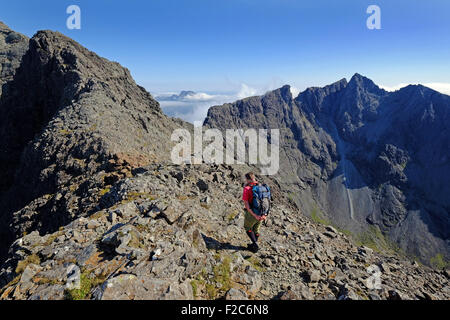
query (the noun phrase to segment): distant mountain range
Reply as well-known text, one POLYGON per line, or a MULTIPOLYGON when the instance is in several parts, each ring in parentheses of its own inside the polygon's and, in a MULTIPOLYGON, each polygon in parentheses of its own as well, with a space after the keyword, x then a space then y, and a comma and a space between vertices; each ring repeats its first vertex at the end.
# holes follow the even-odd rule
POLYGON ((179 94, 163 95, 156 96, 155 98, 160 101, 182 101, 187 99, 185 98, 193 98, 196 94, 196 92, 192 91, 181 91, 179 94))
POLYGON ((420 85, 411 85, 394 92, 387 92, 362 75, 355 74, 349 82, 344 79, 323 88, 309 88, 296 97, 292 96, 289 85, 262 95, 211 108, 205 121, 206 126, 216 128, 280 128, 282 133, 281 144, 281 168, 277 179, 281 187, 306 214, 318 220, 330 222, 354 235, 356 239, 381 246, 393 246, 427 263, 443 258, 448 261, 450 254, 450 97, 420 85))

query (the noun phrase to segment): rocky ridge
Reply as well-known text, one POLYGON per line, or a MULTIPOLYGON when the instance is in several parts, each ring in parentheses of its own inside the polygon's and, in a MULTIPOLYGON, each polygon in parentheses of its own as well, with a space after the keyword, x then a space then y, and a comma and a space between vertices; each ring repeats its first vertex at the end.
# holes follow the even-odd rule
MULTIPOLYGON (((118 64, 100 57, 60 33, 49 31, 39 31, 29 42, 28 48, 13 79, 7 83, 9 90, 2 94, 0 102, 0 167, 0 202, 1 214, 0 240, 4 243, 9 243, 26 232, 38 230, 43 233, 52 232, 76 217, 95 209, 98 191, 120 179, 130 175, 132 169, 146 164, 169 159, 171 150, 170 135, 175 128, 188 127, 186 123, 166 117, 150 94, 134 82, 128 70, 118 64)), ((0 250, 0 259, 5 252, 0 250)))
POLYGON ((347 236, 330 226, 318 225, 303 215, 276 190, 276 200, 267 226, 263 227, 261 251, 254 255, 245 249, 247 239, 242 229, 243 223, 241 196, 241 172, 231 167, 203 165, 197 166, 177 166, 160 164, 141 168, 133 172, 133 176, 119 181, 111 188, 102 192, 101 209, 90 216, 79 218, 52 234, 41 236, 35 231, 15 241, 9 250, 9 258, 0 273, 3 288, 0 295, 3 299, 207 299, 448 299, 450 295, 448 272, 435 271, 394 254, 380 254, 367 247, 359 247, 351 242, 347 236), (371 289, 371 273, 366 269, 375 264, 380 270, 380 289, 371 289), (81 281, 81 289, 69 289, 66 284, 77 279, 81 281))

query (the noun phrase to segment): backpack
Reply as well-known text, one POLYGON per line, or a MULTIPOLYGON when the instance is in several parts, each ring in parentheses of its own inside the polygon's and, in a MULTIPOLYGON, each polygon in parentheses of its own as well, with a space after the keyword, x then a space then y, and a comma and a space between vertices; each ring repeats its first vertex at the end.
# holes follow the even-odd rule
POLYGON ((252 186, 253 201, 252 199, 252 209, 255 213, 256 214, 260 216, 264 215, 268 215, 270 211, 270 206, 271 196, 270 187, 265 184, 256 184, 252 186))

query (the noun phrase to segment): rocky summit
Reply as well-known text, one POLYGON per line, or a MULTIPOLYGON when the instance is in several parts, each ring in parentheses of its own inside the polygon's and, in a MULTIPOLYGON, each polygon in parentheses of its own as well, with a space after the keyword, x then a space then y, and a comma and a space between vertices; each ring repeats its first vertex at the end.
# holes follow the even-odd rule
MULTIPOLYGON (((247 250, 247 239, 243 230, 242 177, 245 172, 257 169, 243 165, 175 165, 168 161, 172 147, 171 134, 175 128, 193 128, 182 121, 165 116, 152 96, 134 82, 128 70, 91 52, 58 32, 40 31, 31 39, 20 36, 1 25, 0 52, 17 52, 5 55, 8 72, 2 73, 3 89, 0 99, 0 236, 0 300, 86 299, 115 300, 165 299, 371 299, 450 299, 449 270, 426 267, 396 250, 382 237, 383 248, 356 241, 348 232, 320 216, 319 211, 309 217, 298 198, 287 192, 279 177, 263 178, 273 189, 273 209, 261 235, 261 250, 255 254, 247 250)), ((268 118, 283 121, 298 129, 289 141, 297 147, 298 162, 307 158, 300 150, 309 150, 308 157, 314 157, 317 167, 309 165, 312 176, 299 185, 299 192, 311 195, 311 185, 324 186, 317 174, 332 174, 334 165, 340 156, 332 139, 306 119, 299 108, 295 108, 287 86, 264 98, 252 98, 223 107, 224 118, 243 108, 249 113, 259 109, 258 122, 268 118), (328 148, 318 150, 322 138, 328 141, 328 148), (314 129, 317 135, 306 136, 306 128, 314 129), (328 164, 327 152, 334 156, 328 164)), ((340 82, 315 94, 306 92, 304 99, 318 102, 310 107, 322 107, 350 84, 340 82)), ((351 131, 363 127, 360 122, 348 120, 348 130, 340 134, 350 140, 351 131)), ((387 160, 394 154, 399 162, 403 159, 396 150, 387 148, 384 154, 387 160)), ((369 85, 375 93, 365 103, 387 93, 369 85)), ((435 120, 440 109, 440 96, 434 106, 435 120)), ((288 182, 294 181, 302 171, 298 169, 288 182)), ((245 117, 241 115, 242 124, 252 125, 245 117)), ((207 123, 213 126, 212 109, 207 123)), ((341 210, 337 199, 336 210, 341 210)))
MULTIPOLYGON (((0 205, 2 209, 0 235, 2 243, 11 242, 19 236, 32 231, 48 232, 56 230, 76 217, 88 214, 96 205, 98 191, 129 175, 132 169, 157 161, 170 159, 170 136, 173 130, 186 124, 166 117, 150 94, 134 82, 128 70, 115 63, 99 57, 58 32, 40 31, 31 39, 13 79, 7 83, 8 89, 0 98, 0 168, 0 205)), ((1 247, 0 256, 5 253, 5 247, 1 247)))

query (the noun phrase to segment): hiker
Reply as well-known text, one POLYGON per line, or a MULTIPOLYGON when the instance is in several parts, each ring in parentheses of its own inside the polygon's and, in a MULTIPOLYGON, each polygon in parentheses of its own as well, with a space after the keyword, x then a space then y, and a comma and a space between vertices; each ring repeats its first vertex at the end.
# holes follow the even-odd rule
POLYGON ((242 199, 244 202, 245 207, 244 218, 244 228, 252 243, 248 245, 248 249, 254 253, 258 252, 259 248, 257 243, 260 235, 260 228, 263 221, 265 221, 270 210, 270 202, 271 198, 270 189, 267 185, 258 183, 255 174, 250 172, 245 175, 246 182, 244 186, 242 199))

